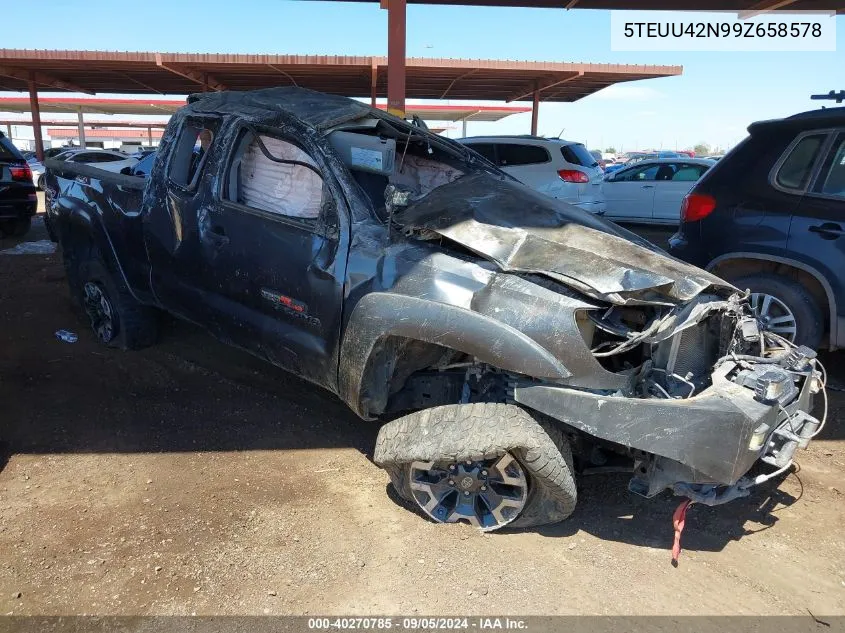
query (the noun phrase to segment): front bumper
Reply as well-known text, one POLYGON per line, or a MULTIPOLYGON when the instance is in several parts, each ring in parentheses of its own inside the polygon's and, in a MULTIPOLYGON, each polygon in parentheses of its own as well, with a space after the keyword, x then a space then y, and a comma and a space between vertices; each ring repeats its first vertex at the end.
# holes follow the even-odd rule
POLYGON ((754 390, 731 381, 726 377, 736 366, 728 361, 712 375, 712 385, 697 395, 686 399, 643 399, 594 394, 553 385, 528 382, 516 383, 513 399, 520 404, 556 419, 589 435, 645 453, 644 468, 661 467, 665 474, 655 477, 655 473, 639 473, 649 477, 648 490, 637 491, 650 496, 677 483, 696 484, 733 485, 761 458, 773 464, 787 463, 800 442, 784 442, 783 437, 790 434, 805 437, 818 426, 818 421, 809 416, 812 402, 812 377, 805 376, 798 378, 796 394, 790 402, 769 404, 756 399, 754 390), (761 440, 758 436, 761 432, 767 434, 761 440))

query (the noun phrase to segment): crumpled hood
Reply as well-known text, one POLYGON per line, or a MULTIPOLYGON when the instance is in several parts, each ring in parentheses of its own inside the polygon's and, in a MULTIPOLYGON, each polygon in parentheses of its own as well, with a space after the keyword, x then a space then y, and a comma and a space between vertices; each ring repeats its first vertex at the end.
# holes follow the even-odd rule
POLYGON ((433 233, 446 238, 497 264, 503 271, 540 274, 565 284, 591 297, 616 304, 675 304, 688 301, 709 287, 735 290, 730 284, 707 272, 676 259, 625 229, 571 205, 545 196, 517 182, 480 173, 466 176, 435 190, 394 217, 409 233, 433 233))

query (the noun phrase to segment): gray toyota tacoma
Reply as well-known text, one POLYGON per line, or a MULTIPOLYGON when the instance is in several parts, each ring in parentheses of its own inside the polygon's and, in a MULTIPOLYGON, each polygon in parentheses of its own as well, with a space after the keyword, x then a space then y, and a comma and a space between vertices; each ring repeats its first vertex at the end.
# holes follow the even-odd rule
POLYGON ((420 121, 406 122, 350 99, 294 88, 195 95, 170 121, 149 175, 111 174, 95 168, 47 161, 48 222, 61 247, 72 294, 86 310, 96 337, 106 345, 135 349, 154 342, 161 311, 197 323, 218 337, 337 394, 360 418, 383 420, 373 460, 388 472, 396 492, 436 522, 464 521, 486 530, 560 522, 576 505, 576 476, 584 468, 624 459, 631 469, 630 491, 650 498, 666 489, 699 503, 717 504, 748 494, 750 487, 790 467, 794 453, 820 431, 820 421, 810 415, 812 396, 825 386, 815 354, 765 329, 750 310, 746 294, 711 274, 681 262, 616 225, 523 186, 465 146, 429 132, 420 121), (770 474, 747 475, 760 459, 770 474))

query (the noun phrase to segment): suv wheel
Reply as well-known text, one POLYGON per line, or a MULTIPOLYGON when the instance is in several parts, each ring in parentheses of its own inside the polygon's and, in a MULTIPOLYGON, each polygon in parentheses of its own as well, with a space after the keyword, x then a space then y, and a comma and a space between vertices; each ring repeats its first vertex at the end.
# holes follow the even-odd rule
POLYGON ((824 318, 816 301, 803 286, 790 279, 770 274, 760 273, 739 278, 732 281, 740 289, 748 289, 751 293, 750 302, 752 308, 766 329, 785 338, 789 341, 815 349, 820 345, 824 331, 824 318))
POLYGON ((0 221, 0 233, 6 236, 13 237, 21 237, 27 234, 31 227, 31 218, 25 218, 0 221))
POLYGON ((388 472, 393 488, 403 500, 432 520, 445 523, 465 522, 487 532, 506 526, 517 527, 537 526, 562 521, 574 511, 577 499, 573 462, 569 443, 557 427, 515 405, 488 403, 437 406, 408 415, 382 426, 376 442, 374 461, 388 472))

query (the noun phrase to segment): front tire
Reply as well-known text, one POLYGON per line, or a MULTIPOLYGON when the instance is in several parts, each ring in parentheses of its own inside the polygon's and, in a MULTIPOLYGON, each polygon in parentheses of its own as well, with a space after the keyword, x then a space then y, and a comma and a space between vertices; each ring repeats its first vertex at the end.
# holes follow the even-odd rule
POLYGON ((488 532, 503 527, 533 527, 562 521, 574 511, 577 495, 570 444, 557 427, 515 405, 489 403, 438 406, 407 415, 383 426, 379 433, 373 460, 389 473, 394 490, 405 500, 417 506, 427 516, 437 522, 466 522, 488 532), (497 494, 486 499, 481 488, 485 484, 497 494))
POLYGON ((99 259, 91 259, 79 263, 76 278, 75 294, 81 301, 95 337, 102 344, 123 349, 139 349, 153 344, 157 336, 157 317, 155 310, 136 301, 121 282, 116 282, 99 259))
POLYGON ((751 307, 766 329, 775 333, 798 345, 805 345, 813 349, 818 349, 824 333, 824 320, 822 312, 813 296, 800 284, 789 278, 766 273, 759 273, 734 279, 732 283, 742 290, 751 290, 751 307))

